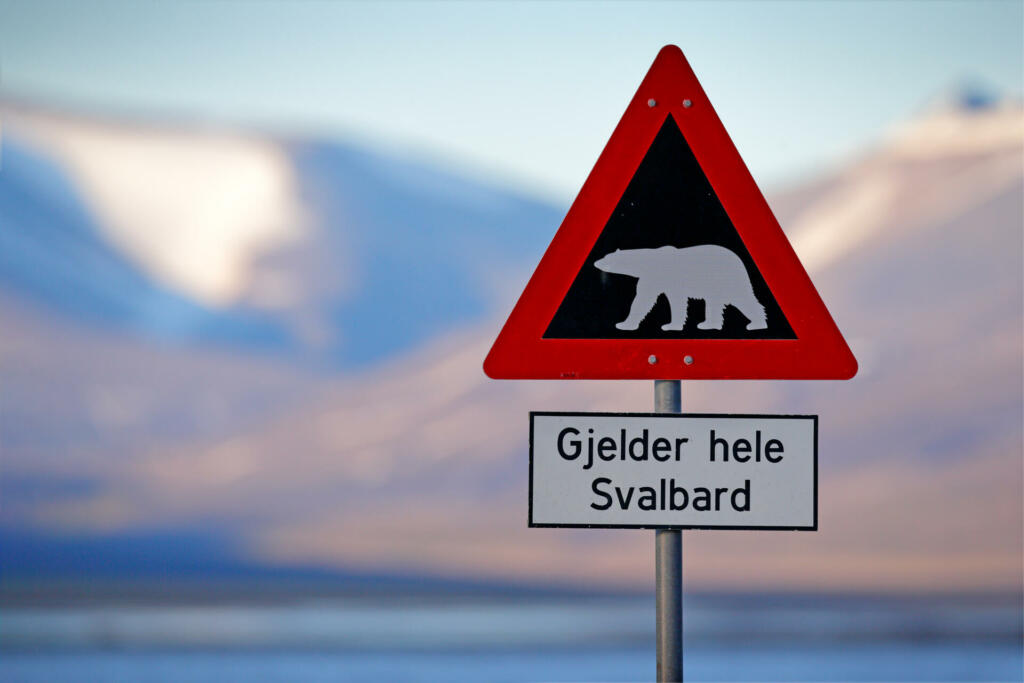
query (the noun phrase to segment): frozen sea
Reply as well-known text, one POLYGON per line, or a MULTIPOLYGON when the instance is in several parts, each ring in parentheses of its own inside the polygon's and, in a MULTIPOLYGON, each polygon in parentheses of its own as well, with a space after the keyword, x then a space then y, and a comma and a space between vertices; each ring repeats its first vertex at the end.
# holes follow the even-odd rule
MULTIPOLYGON (((393 600, 349 598, 283 601, 266 604, 152 604, 6 605, 0 611, 0 680, 7 681, 400 681, 648 681, 654 678, 654 608, 650 597, 593 597, 455 598, 423 597, 393 600)), ((1018 681, 1022 679, 1021 608, 1019 597, 951 598, 768 596, 688 596, 685 608, 685 668, 687 680, 730 681, 1018 681)))

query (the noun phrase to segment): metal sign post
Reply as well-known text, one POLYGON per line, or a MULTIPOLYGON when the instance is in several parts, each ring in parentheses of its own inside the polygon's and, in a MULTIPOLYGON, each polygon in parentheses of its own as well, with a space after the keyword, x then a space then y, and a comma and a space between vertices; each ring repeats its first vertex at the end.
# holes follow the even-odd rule
MULTIPOLYGON (((657 679, 659 683, 683 681, 682 640, 682 530, 660 529, 655 531, 656 565, 656 629, 657 651, 657 679)), ((677 380, 655 380, 654 385, 655 413, 681 413, 681 382, 677 380)))

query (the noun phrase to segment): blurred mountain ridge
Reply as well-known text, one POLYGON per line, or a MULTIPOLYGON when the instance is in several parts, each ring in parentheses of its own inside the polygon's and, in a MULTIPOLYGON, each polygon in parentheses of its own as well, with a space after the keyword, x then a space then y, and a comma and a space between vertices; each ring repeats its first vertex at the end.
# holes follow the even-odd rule
MULTIPOLYGON (((647 585, 651 568, 650 533, 526 529, 526 414, 528 410, 648 410, 652 395, 648 383, 491 382, 479 367, 507 309, 557 225, 557 211, 473 186, 452 185, 429 172, 328 144, 295 143, 287 147, 311 230, 317 216, 345 216, 347 231, 258 255, 288 272, 322 273, 343 256, 355 281, 409 300, 422 319, 399 307, 351 314, 367 331, 366 344, 385 348, 371 365, 357 352, 347 376, 329 376, 231 345, 163 346, 110 326, 87 327, 0 277, 0 444, 5 456, 3 527, 41 534, 115 535, 129 532, 210 529, 241 539, 241 553, 264 563, 385 572, 390 569, 625 586, 647 585), (455 312, 427 302, 465 287, 490 282, 486 298, 450 298, 455 312), (387 347, 383 340, 401 326, 412 330, 405 346, 387 347), (445 244, 463 254, 456 264, 445 262, 445 244), (394 275, 413 269, 413 283, 394 275)), ((860 363, 861 373, 850 383, 780 382, 684 382, 686 411, 818 413, 821 417, 821 531, 807 534, 728 532, 687 533, 687 579, 701 587, 960 590, 1020 589, 1022 396, 1024 111, 1009 105, 929 113, 840 169, 769 199, 860 363)), ((381 307, 380 300, 326 279, 325 291, 306 290, 297 298, 336 304, 344 291, 356 307, 381 307)), ((333 350, 333 342, 316 331, 330 316, 292 327, 333 350)), ((0 204, 0 237, 17 229, 10 212, 0 204)), ((282 316, 302 316, 286 304, 282 316)))
POLYGON ((291 140, 217 128, 116 123, 0 104, 4 128, 0 215, 7 217, 0 231, 7 255, 0 276, 6 292, 100 326, 124 328, 161 341, 220 345, 245 352, 260 351, 297 363, 350 370, 413 347, 449 327, 476 320, 494 308, 495 273, 518 268, 541 248, 545 231, 558 220, 558 212, 547 205, 433 168, 335 142, 291 140), (60 206, 62 215, 46 215, 60 206), (394 276, 404 273, 404 287, 394 276))

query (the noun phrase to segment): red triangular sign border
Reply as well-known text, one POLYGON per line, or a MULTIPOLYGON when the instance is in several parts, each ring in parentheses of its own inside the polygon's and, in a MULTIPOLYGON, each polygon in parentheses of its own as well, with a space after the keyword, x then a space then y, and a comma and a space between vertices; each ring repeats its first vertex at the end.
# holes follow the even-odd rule
POLYGON ((661 49, 483 363, 485 374, 494 379, 849 379, 857 372, 857 362, 720 121, 679 47, 669 45, 661 49), (544 339, 543 334, 669 113, 673 116, 739 235, 795 333, 796 339, 544 339))

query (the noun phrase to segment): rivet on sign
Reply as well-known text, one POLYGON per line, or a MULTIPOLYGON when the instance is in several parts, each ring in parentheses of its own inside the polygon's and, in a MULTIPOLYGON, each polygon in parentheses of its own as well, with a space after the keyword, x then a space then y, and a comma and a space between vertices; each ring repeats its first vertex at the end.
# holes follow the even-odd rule
POLYGON ((688 355, 686 355, 683 360, 686 365, 690 365, 692 364, 694 360, 692 356, 688 355))
POLYGON ((653 354, 648 357, 648 363, 652 365, 656 364, 657 362, 657 357, 653 354))
POLYGON ((648 106, 652 108, 656 106, 657 103, 655 99, 651 98, 647 101, 648 106))
POLYGON ((684 99, 683 102, 683 106, 686 108, 690 108, 692 105, 692 101, 688 99, 684 99))

